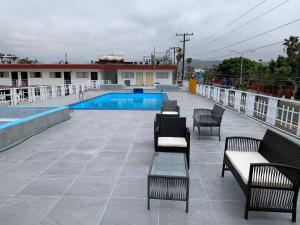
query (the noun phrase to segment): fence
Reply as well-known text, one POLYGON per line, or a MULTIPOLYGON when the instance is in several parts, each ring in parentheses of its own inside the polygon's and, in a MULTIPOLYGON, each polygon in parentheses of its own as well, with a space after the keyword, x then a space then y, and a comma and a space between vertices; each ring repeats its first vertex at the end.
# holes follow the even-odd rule
POLYGON ((89 81, 82 84, 67 84, 54 86, 46 86, 24 87, 14 88, 0 89, 0 105, 16 105, 25 102, 33 102, 46 100, 52 98, 69 95, 77 94, 82 91, 89 89, 100 89, 101 84, 105 84, 105 81, 89 81))
POLYGON ((207 98, 224 106, 235 110, 250 117, 257 119, 257 120, 284 131, 300 139, 300 103, 296 101, 269 96, 235 90, 226 89, 202 84, 198 84, 196 90, 196 94, 207 98))

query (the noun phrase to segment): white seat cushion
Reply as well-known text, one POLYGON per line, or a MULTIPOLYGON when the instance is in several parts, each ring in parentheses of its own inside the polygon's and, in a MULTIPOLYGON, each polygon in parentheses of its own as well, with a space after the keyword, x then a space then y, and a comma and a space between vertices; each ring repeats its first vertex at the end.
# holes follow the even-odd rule
POLYGON ((163 147, 187 147, 187 143, 185 138, 181 137, 158 137, 158 146, 163 147))
POLYGON ((243 180, 245 184, 247 184, 249 175, 250 165, 252 163, 269 163, 269 161, 264 158, 260 153, 256 152, 246 152, 232 151, 228 150, 227 149, 226 154, 228 158, 231 162, 243 180))
POLYGON ((178 112, 174 111, 163 111, 162 114, 165 115, 178 115, 178 112))
MULTIPOLYGON (((226 153, 227 156, 241 177, 244 183, 248 185, 248 180, 250 168, 250 164, 253 163, 269 163, 269 161, 264 158, 260 153, 256 152, 243 152, 233 151, 227 150, 226 153)), ((282 174, 276 168, 272 167, 268 167, 261 171, 260 177, 255 177, 254 176, 252 185, 253 184, 259 185, 260 184, 267 184, 274 187, 281 187, 283 188, 292 187, 292 184, 287 177, 282 174), (279 177, 275 175, 277 174, 276 173, 280 173, 281 175, 279 180, 279 177), (270 174, 274 174, 275 177, 270 176, 270 174), (273 172, 271 171, 269 170, 273 170, 273 172)))

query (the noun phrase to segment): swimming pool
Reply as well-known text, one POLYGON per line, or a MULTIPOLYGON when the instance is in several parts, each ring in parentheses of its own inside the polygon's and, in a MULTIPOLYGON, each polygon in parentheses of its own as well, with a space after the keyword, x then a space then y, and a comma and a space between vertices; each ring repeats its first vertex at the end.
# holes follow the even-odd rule
POLYGON ((163 99, 167 99, 167 95, 164 93, 110 93, 88 100, 70 105, 70 109, 82 109, 86 110, 91 109, 89 110, 101 109, 124 110, 159 110, 161 106, 163 99))

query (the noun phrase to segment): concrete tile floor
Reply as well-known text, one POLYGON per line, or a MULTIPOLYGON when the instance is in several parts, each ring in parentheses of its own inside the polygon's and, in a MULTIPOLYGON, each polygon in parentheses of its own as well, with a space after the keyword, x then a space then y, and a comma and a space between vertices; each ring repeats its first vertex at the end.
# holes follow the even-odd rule
MULTIPOLYGON (((225 112, 222 127, 222 140, 219 142, 217 137, 202 137, 198 141, 196 131, 191 133, 190 203, 189 214, 185 214, 185 202, 151 200, 151 211, 146 210, 146 179, 153 152, 153 121, 156 111, 76 111, 72 112, 70 120, 49 129, 31 138, 6 152, 0 153, 0 224, 7 225, 118 225, 122 224, 131 225, 196 225, 255 224, 292 224, 290 214, 250 212, 248 221, 243 219, 243 211, 245 200, 241 190, 231 174, 227 172, 224 179, 220 176, 225 136, 242 135, 261 138, 268 127, 229 110, 225 112)), ((181 115, 186 117, 188 125, 191 129, 193 108, 200 107, 211 108, 214 104, 200 97, 181 92, 168 93, 170 99, 177 99, 181 109, 181 115)), ((69 96, 64 98, 52 99, 41 104, 50 105, 68 104, 76 101, 79 96, 69 96)), ((103 92, 94 92, 94 96, 103 92)))

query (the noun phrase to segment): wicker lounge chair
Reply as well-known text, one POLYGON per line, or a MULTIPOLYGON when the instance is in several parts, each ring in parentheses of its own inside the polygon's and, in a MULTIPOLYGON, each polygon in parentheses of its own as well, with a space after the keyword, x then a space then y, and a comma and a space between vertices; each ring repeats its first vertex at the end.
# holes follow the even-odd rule
POLYGON ((292 221, 296 222, 296 215, 300 178, 300 146, 284 137, 268 129, 262 140, 245 137, 227 137, 226 139, 222 173, 223 178, 225 170, 230 170, 236 179, 246 197, 245 212, 244 217, 248 220, 248 211, 262 211, 279 212, 292 213, 292 221))
POLYGON ((189 128, 186 127, 186 118, 164 117, 162 117, 159 126, 156 127, 154 138, 155 152, 176 152, 185 153, 186 155, 188 166, 189 168, 190 162, 190 133, 189 128))
POLYGON ((212 135, 219 136, 219 140, 221 140, 220 134, 220 130, 222 119, 223 114, 225 110, 225 109, 220 106, 216 104, 215 104, 213 109, 214 110, 198 108, 200 109, 194 109, 193 122, 193 131, 195 126, 196 127, 198 128, 198 140, 200 137, 200 135, 208 135, 206 134, 212 135))
POLYGON ((161 114, 171 116, 179 116, 180 112, 180 108, 177 104, 177 100, 166 100, 168 101, 164 101, 161 108, 161 114))

